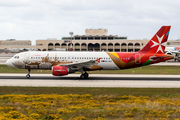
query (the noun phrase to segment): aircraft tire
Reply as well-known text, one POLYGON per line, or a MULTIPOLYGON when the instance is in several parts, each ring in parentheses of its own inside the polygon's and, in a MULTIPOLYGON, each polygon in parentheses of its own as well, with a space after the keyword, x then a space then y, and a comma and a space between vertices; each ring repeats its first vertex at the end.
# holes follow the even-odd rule
POLYGON ((30 78, 30 75, 28 74, 27 73, 26 78, 30 78))
POLYGON ((83 79, 85 78, 85 75, 83 74, 81 74, 80 78, 83 79))
POLYGON ((88 78, 89 74, 88 73, 84 73, 85 78, 88 78))

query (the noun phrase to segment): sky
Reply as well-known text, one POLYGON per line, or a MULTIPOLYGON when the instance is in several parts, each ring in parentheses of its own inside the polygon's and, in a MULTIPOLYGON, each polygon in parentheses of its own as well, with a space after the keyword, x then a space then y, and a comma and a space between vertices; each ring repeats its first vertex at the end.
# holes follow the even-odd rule
POLYGON ((180 0, 0 0, 0 40, 12 39, 21 40, 32 40, 32 43, 35 44, 35 40, 41 39, 54 38, 61 39, 62 37, 66 37, 70 36, 68 32, 74 32, 74 35, 85 35, 85 29, 98 29, 100 28, 108 30, 108 35, 112 35, 125 36, 132 40, 141 39, 151 39, 161 26, 166 25, 170 25, 171 29, 169 37, 169 40, 176 40, 180 39, 180 0))

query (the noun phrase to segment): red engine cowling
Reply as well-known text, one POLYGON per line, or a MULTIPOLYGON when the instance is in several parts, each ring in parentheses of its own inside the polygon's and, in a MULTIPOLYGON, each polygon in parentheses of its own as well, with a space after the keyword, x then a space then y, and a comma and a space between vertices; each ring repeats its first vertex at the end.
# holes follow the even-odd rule
POLYGON ((68 75, 69 72, 69 68, 66 66, 52 66, 52 74, 55 76, 59 76, 68 75))

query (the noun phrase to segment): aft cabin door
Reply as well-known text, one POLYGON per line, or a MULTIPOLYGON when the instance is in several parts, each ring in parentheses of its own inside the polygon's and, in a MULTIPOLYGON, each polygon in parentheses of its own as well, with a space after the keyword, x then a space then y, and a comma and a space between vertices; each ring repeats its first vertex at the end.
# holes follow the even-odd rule
POLYGON ((141 62, 141 58, 140 54, 135 54, 135 62, 136 64, 140 64, 141 62))

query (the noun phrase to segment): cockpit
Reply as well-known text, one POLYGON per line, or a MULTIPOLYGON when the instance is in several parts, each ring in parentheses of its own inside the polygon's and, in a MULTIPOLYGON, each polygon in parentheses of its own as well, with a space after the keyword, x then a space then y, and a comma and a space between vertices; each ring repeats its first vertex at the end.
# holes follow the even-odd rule
POLYGON ((19 59, 19 56, 14 56, 14 59, 19 59))

